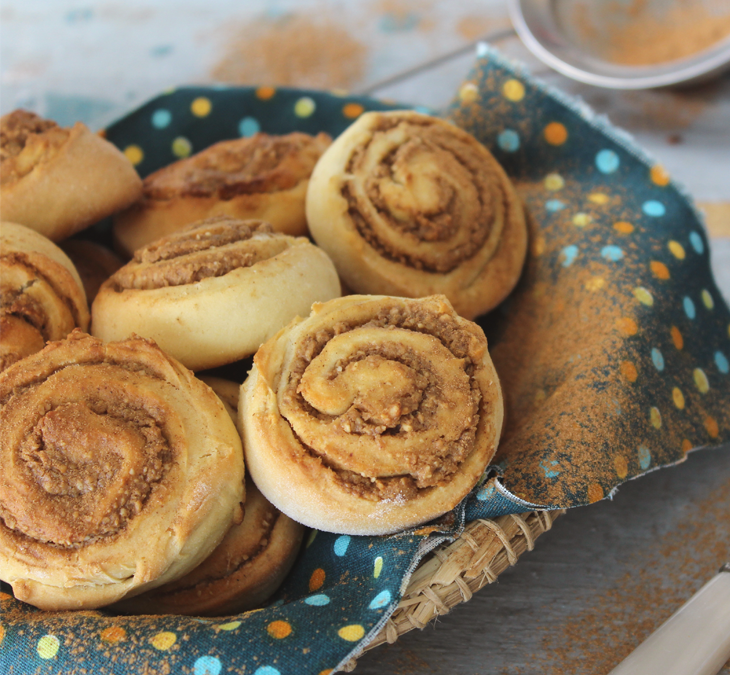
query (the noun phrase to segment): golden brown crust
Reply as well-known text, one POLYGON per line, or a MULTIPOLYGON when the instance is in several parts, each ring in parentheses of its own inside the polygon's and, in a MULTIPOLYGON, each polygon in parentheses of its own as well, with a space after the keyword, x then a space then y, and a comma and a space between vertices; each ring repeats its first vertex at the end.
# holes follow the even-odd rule
POLYGON ((304 210, 304 199, 309 178, 318 159, 332 141, 324 132, 313 137, 298 131, 284 136, 275 136, 259 133, 251 137, 219 142, 194 155, 163 168, 147 177, 144 182, 144 199, 115 218, 114 235, 120 249, 130 255, 137 249, 156 239, 181 229, 185 225, 214 215, 227 215, 241 219, 260 219, 271 223, 276 231, 292 235, 304 235, 307 231, 304 210))
POLYGON ((327 300, 340 295, 339 282, 334 266, 324 253, 307 240, 272 232, 268 225, 259 221, 239 221, 224 216, 197 223, 139 249, 133 260, 118 271, 102 286, 92 305, 92 333, 105 340, 121 339, 133 333, 154 339, 166 351, 195 371, 233 362, 253 353, 261 344, 295 316, 307 313, 313 302, 327 300))
POLYGON ((54 241, 59 241, 105 217, 132 204, 141 196, 142 183, 131 163, 117 148, 78 122, 72 128, 64 128, 25 111, 16 111, 0 118, 0 214, 2 219, 26 225, 54 241))
POLYGON ((313 237, 334 261, 343 280, 356 292, 421 297, 437 293, 444 293, 463 317, 472 318, 496 306, 516 284, 526 255, 527 231, 521 204, 506 174, 488 151, 472 135, 442 120, 410 111, 366 112, 331 145, 315 168, 307 193, 307 217, 313 237))
POLYGON ((235 519, 242 499, 243 462, 239 435, 215 393, 149 341, 138 339, 109 344, 75 330, 67 339, 50 345, 0 374, 0 573, 18 598, 47 610, 99 607, 183 576, 209 555, 235 519))
POLYGON ((315 306, 309 318, 294 322, 261 347, 254 358, 254 367, 242 389, 240 420, 250 475, 267 498, 289 516, 314 528, 351 534, 386 534, 430 520, 453 508, 476 483, 496 448, 502 423, 503 405, 497 377, 488 354, 486 340, 479 326, 458 317, 443 296, 415 300, 378 296, 350 296, 315 306))
POLYGON ((105 281, 125 263, 112 251, 104 246, 88 240, 76 239, 70 239, 63 242, 60 247, 69 257, 78 271, 89 303, 93 301, 101 285, 105 281))
POLYGON ((42 349, 46 341, 62 339, 77 327, 87 331, 89 323, 89 313, 83 288, 75 267, 65 254, 52 242, 31 229, 13 223, 1 222, 0 227, 0 371, 22 358, 42 349))

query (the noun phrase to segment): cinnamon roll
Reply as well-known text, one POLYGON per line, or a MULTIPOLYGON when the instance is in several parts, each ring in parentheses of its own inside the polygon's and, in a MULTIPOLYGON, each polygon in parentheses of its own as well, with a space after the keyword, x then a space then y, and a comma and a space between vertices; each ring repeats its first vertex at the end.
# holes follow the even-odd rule
POLYGON ((217 215, 226 215, 241 219, 260 219, 271 223, 275 231, 293 235, 303 235, 307 233, 304 203, 309 178, 316 162, 332 140, 323 132, 316 136, 295 132, 281 137, 258 133, 251 137, 219 142, 188 158, 180 160, 147 176, 144 181, 144 196, 137 204, 115 217, 114 234, 117 247, 130 256, 137 249, 159 238, 170 234, 193 222, 217 215))
POLYGON ((123 265, 124 261, 112 251, 104 246, 88 240, 74 238, 63 241, 60 247, 72 261, 80 276, 88 302, 92 302, 102 284, 106 280, 123 265))
POLYGON ((314 306, 309 318, 295 320, 258 350, 249 377, 243 385, 239 416, 249 474, 267 499, 293 519, 318 529, 349 534, 375 535, 390 533, 431 520, 452 509, 478 481, 496 448, 503 420, 503 402, 497 375, 490 359, 484 334, 479 326, 458 316, 446 298, 440 295, 417 300, 379 296, 350 296, 314 306))
POLYGON ((69 128, 63 128, 28 111, 17 110, 0 118, 0 218, 28 226, 54 241, 59 241, 130 205, 142 196, 142 182, 130 161, 114 146, 79 122, 69 128))
POLYGON ((32 229, 14 223, 0 222, 0 371, 26 356, 42 349, 46 341, 62 339, 76 327, 88 330, 89 312, 81 280, 73 264, 58 246, 32 229))
POLYGON ((527 231, 522 206, 508 177, 489 151, 468 133, 443 120, 410 111, 366 112, 329 147, 314 169, 307 193, 306 213, 312 236, 333 260, 345 284, 358 293, 387 294, 418 298, 433 294, 445 294, 459 314, 470 319, 493 308, 512 290, 520 275, 527 249, 527 231))
POLYGON ((232 421, 213 391, 149 341, 140 338, 109 344, 75 330, 66 340, 54 343, 0 373, 0 578, 12 585, 16 597, 45 610, 96 608, 177 579, 194 568, 211 553, 240 514, 243 491, 243 465, 240 438, 232 421))
POLYGON ((92 305, 92 333, 106 341, 120 339, 135 334, 154 339, 161 348, 193 370, 207 369, 236 361, 255 352, 261 344, 294 317, 308 313, 312 303, 338 297, 340 289, 336 270, 326 254, 306 240, 272 232, 269 225, 260 221, 241 221, 222 216, 197 223, 185 230, 162 238, 138 250, 133 260, 119 270, 103 284, 92 305))

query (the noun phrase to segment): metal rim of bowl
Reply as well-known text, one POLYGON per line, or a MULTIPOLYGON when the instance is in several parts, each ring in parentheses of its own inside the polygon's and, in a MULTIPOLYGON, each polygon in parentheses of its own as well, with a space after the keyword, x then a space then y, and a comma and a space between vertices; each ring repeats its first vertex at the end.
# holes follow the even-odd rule
POLYGON ((562 59, 546 47, 540 39, 535 35, 525 19, 522 7, 524 0, 508 0, 508 7, 511 19, 517 33, 525 45, 533 54, 547 65, 570 78, 584 83, 606 88, 621 89, 646 89, 663 87, 702 80, 730 66, 730 38, 721 41, 694 57, 678 60, 675 66, 644 66, 634 70, 641 70, 641 74, 631 74, 632 67, 622 67, 626 72, 623 76, 601 74, 581 67, 562 59), (657 70, 652 74, 645 74, 651 70, 657 70))

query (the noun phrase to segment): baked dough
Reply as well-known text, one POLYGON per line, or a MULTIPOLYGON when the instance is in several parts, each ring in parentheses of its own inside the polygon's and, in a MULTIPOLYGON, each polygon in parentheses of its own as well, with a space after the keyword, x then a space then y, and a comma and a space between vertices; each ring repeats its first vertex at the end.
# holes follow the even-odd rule
POLYGON ((0 216, 3 220, 16 222, 28 226, 54 241, 59 241, 128 206, 140 198, 142 191, 142 182, 130 161, 114 146, 79 122, 70 128, 61 128, 55 123, 23 110, 17 110, 0 118, 0 216))
POLYGON ((312 237, 331 257, 345 283, 357 293, 386 294, 418 298, 439 293, 446 295, 460 315, 470 319, 495 307, 512 290, 520 275, 527 248, 527 232, 523 208, 508 177, 489 151, 470 134, 443 120, 410 111, 366 112, 333 142, 316 166, 307 191, 306 213, 312 237))
POLYGON ((133 259, 103 284, 92 305, 92 333, 106 341, 121 339, 133 333, 154 339, 161 348, 193 370, 207 369, 236 361, 255 352, 260 345, 294 317, 307 314, 313 302, 339 297, 340 289, 336 270, 326 254, 307 240, 272 232, 269 225, 260 221, 240 221, 227 217, 217 217, 195 224, 185 231, 172 234, 138 250, 133 259))
POLYGON ((146 177, 144 181, 144 198, 128 210, 115 217, 114 234, 117 247, 129 256, 137 249, 186 225, 216 215, 227 215, 241 219, 259 219, 271 223, 275 231, 293 235, 305 235, 307 231, 304 204, 309 177, 318 159, 332 140, 324 132, 313 137, 304 133, 295 132, 281 137, 258 133, 251 137, 219 142, 192 156, 169 165, 146 177))
POLYGON ((87 299, 91 303, 95 297, 101 285, 105 281, 124 264, 123 260, 112 251, 98 243, 83 239, 72 238, 61 243, 60 247, 72 261, 81 279, 87 299))
POLYGON ((282 511, 303 524, 325 531, 361 535, 387 534, 429 521, 454 508, 478 481, 496 449, 503 420, 502 394, 481 327, 458 316, 443 295, 416 300, 381 296, 350 296, 314 306, 309 318, 295 320, 260 348, 242 391, 239 413, 248 472, 266 498, 282 511))
POLYGON ((0 578, 11 584, 17 598, 45 610, 96 608, 179 578, 201 563, 219 543, 232 523, 240 519, 240 503, 243 498, 243 467, 241 443, 235 426, 214 391, 149 341, 139 338, 108 344, 76 330, 66 340, 54 343, 0 373, 0 578))
POLYGON ((0 222, 0 371, 22 358, 42 349, 46 341, 62 339, 76 327, 88 330, 89 312, 81 280, 72 262, 58 246, 32 229, 14 223, 0 222))

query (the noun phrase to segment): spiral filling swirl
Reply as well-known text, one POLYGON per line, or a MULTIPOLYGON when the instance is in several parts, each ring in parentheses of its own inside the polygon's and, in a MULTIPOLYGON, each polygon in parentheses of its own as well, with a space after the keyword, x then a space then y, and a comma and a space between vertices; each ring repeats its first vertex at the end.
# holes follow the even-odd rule
POLYGON ((336 473, 344 490, 373 501, 413 499, 419 492, 446 483, 474 448, 482 400, 479 384, 471 377, 485 349, 472 334, 461 329, 452 314, 438 314, 420 305, 390 306, 371 317, 341 322, 320 330, 301 342, 282 390, 280 409, 302 447, 336 473))
POLYGON ((498 247, 505 219, 506 207, 499 174, 495 168, 485 163, 483 150, 442 125, 434 124, 428 118, 403 120, 383 117, 367 142, 355 149, 346 167, 346 178, 342 188, 351 218, 359 234, 385 258, 428 272, 446 274, 477 255, 490 259, 498 247))

